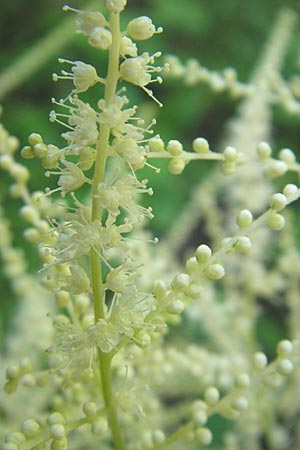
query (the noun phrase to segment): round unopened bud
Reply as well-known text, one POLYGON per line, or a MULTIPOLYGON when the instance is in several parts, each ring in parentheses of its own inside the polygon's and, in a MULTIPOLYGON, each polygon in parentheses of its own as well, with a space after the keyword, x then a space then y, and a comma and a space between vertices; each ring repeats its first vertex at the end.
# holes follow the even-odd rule
POLYGON ((266 367, 268 362, 267 358, 265 354, 261 352, 258 352, 254 354, 253 359, 253 367, 257 370, 262 370, 266 367))
POLYGON ((224 161, 226 162, 222 162, 220 166, 222 173, 227 176, 232 175, 236 170, 236 163, 232 161, 224 161))
POLYGON ((279 157, 280 159, 288 164, 290 164, 294 163, 296 158, 294 152, 291 150, 287 148, 283 149, 279 152, 279 157))
POLYGON ((250 379, 248 374, 240 374, 237 378, 235 382, 235 387, 238 389, 242 390, 247 389, 250 385, 250 379))
POLYGON ((7 154, 4 154, 0 156, 0 165, 1 169, 6 170, 10 170, 13 168, 14 162, 13 158, 11 156, 7 154))
POLYGON ((206 269, 204 273, 207 278, 211 280, 218 280, 223 278, 225 274, 225 270, 223 266, 219 264, 212 264, 206 269))
POLYGON ((175 300, 173 301, 167 305, 167 312, 171 314, 179 315, 183 312, 185 307, 183 302, 180 300, 175 300))
POLYGON ((88 296, 83 294, 82 294, 78 296, 75 301, 74 308, 77 314, 80 314, 78 315, 85 313, 88 309, 90 305, 90 300, 88 296))
POLYGON ((37 210, 31 206, 27 205, 26 205, 21 208, 20 213, 21 218, 27 221, 32 223, 36 222, 39 218, 39 214, 37 210))
POLYGON ((206 411, 207 409, 207 404, 202 400, 198 400, 194 402, 192 406, 194 412, 199 411, 206 411))
POLYGON ((251 248, 251 241, 249 237, 245 236, 240 236, 236 242, 234 246, 235 250, 241 253, 245 253, 249 251, 251 248))
POLYGON ((193 141, 192 146, 193 150, 198 153, 207 153, 210 151, 208 142, 205 138, 201 137, 198 137, 193 141))
POLYGON ((70 324, 70 320, 67 316, 63 314, 59 314, 59 315, 54 316, 53 321, 53 325, 56 327, 61 328, 66 326, 70 324))
POLYGON ((283 192, 283 194, 287 197, 289 197, 294 195, 298 192, 298 188, 297 185, 293 184, 288 184, 284 187, 283 192))
POLYGON ((106 0, 106 6, 109 11, 115 13, 120 13, 125 7, 127 3, 127 0, 106 0))
POLYGON ((260 159, 263 160, 268 160, 270 157, 272 153, 272 150, 269 144, 265 142, 261 142, 258 146, 257 148, 257 152, 260 159))
POLYGON ((25 374, 20 380, 20 384, 26 387, 32 387, 36 385, 36 379, 34 375, 32 374, 25 374))
POLYGON ((65 438, 66 431, 64 425, 60 423, 57 423, 50 426, 50 434, 53 439, 57 440, 61 440, 65 438))
POLYGON ((248 409, 249 403, 246 397, 242 396, 239 397, 235 399, 231 402, 231 405, 235 410, 240 411, 244 411, 248 409))
POLYGON ((283 161, 272 160, 268 165, 264 171, 265 176, 269 178, 273 178, 281 176, 285 174, 288 170, 288 168, 287 164, 283 161))
POLYGON ((17 391, 18 387, 18 380, 10 380, 6 382, 3 388, 4 392, 9 395, 13 394, 17 391))
POLYGON ((145 348, 149 346, 151 342, 151 336, 143 330, 142 330, 136 334, 137 345, 142 348, 145 348))
POLYGON ((164 443, 165 439, 165 435, 163 431, 159 429, 153 431, 153 441, 154 445, 160 445, 164 443))
POLYGON ((70 296, 69 292, 62 290, 55 293, 55 297, 56 303, 58 307, 67 307, 69 304, 70 300, 70 296))
POLYGON ((29 145, 33 147, 35 145, 43 142, 43 140, 40 134, 35 133, 31 133, 28 138, 28 141, 29 145))
POLYGON ((193 420, 197 426, 204 426, 207 421, 207 415, 205 411, 201 410, 195 410, 193 414, 193 420))
POLYGON ((294 367, 292 361, 288 359, 283 359, 279 361, 276 366, 277 372, 281 375, 285 376, 290 374, 293 370, 294 367))
POLYGON ((24 187, 22 183, 15 183, 17 184, 12 184, 9 188, 9 194, 12 196, 10 197, 17 198, 22 197, 22 196, 25 192, 24 187))
POLYGON ((35 436, 39 433, 40 429, 40 424, 39 426, 38 422, 33 419, 29 419, 25 421, 24 421, 22 425, 22 432, 27 436, 25 437, 31 438, 35 436))
POLYGON ((8 366, 6 370, 6 378, 10 380, 14 380, 18 378, 20 374, 20 370, 19 366, 15 365, 10 365, 12 366, 8 366))
POLYGON ((42 143, 39 143, 34 145, 33 150, 35 156, 42 159, 42 158, 46 157, 46 156, 48 152, 48 146, 46 144, 42 143))
POLYGON ((13 433, 9 433, 5 438, 5 442, 8 443, 13 443, 17 445, 23 444, 26 440, 26 436, 23 433, 19 432, 11 432, 13 433))
POLYGON ((203 287, 201 286, 197 283, 191 283, 184 291, 185 295, 191 298, 192 299, 199 299, 203 293, 203 287))
POLYGON ((160 280, 156 280, 153 285, 152 291, 154 296, 157 300, 161 300, 166 296, 167 290, 166 284, 162 281, 160 280))
POLYGON ((10 173, 17 181, 21 183, 25 183, 29 178, 30 175, 28 169, 20 164, 14 164, 10 171, 10 173))
POLYGON ((95 318, 93 314, 85 314, 82 319, 81 322, 82 327, 85 331, 86 330, 90 327, 88 326, 94 325, 95 321, 95 318))
POLYGON ((183 151, 183 146, 180 141, 176 140, 170 140, 167 145, 167 151, 173 156, 179 156, 183 151))
POLYGON ((171 174, 172 173, 174 175, 178 175, 182 173, 185 167, 185 163, 183 159, 181 158, 173 158, 175 159, 171 159, 168 165, 168 168, 171 174))
POLYGON ((92 417, 96 415, 97 413, 97 406, 95 402, 88 401, 90 402, 85 402, 82 406, 83 413, 88 417, 92 417))
POLYGON ((159 136, 155 136, 148 141, 148 146, 149 144, 150 151, 155 152, 160 152, 164 151, 164 143, 162 139, 159 136))
POLYGON ((50 425, 61 424, 65 424, 66 422, 64 417, 61 413, 57 412, 55 412, 50 415, 49 415, 47 419, 47 423, 50 425))
POLYGON ((196 258, 197 257, 191 257, 187 259, 185 267, 188 274, 190 274, 197 270, 198 266, 198 262, 196 258))
POLYGON ((150 38, 154 35, 155 31, 155 27, 152 22, 151 18, 150 18, 146 16, 142 16, 132 20, 129 22, 126 30, 128 34, 132 39, 137 40, 146 40, 150 38))
POLYGON ((273 210, 280 211, 285 208, 285 207, 287 203, 287 199, 285 195, 280 193, 277 193, 273 195, 270 200, 270 206, 273 210))
POLYGON ((88 39, 89 44, 93 47, 103 50, 106 50, 111 46, 112 42, 112 36, 111 32, 103 27, 98 26, 100 27, 95 27, 92 31, 88 39))
POLYGON ((249 210, 245 209, 241 211, 240 212, 237 218, 237 222, 238 226, 242 228, 247 227, 252 224, 253 218, 252 214, 249 210))
POLYGON ((195 439, 203 445, 208 445, 212 442, 213 438, 212 432, 207 428, 198 428, 200 429, 196 429, 194 433, 195 439))
POLYGON ((26 146, 22 148, 21 152, 21 156, 25 159, 32 159, 34 157, 34 153, 32 147, 30 146, 26 146))
POLYGON ((195 252, 195 256, 199 264, 203 264, 207 263, 210 259, 212 254, 210 247, 204 244, 203 244, 199 246, 198 246, 195 252))
POLYGON ((28 358, 23 358, 20 362, 20 368, 23 373, 27 373, 31 372, 33 368, 31 360, 28 358))
POLYGON ((279 231, 285 226, 285 218, 281 215, 277 213, 272 213, 268 216, 267 220, 267 224, 272 230, 279 231))
POLYGON ((11 442, 7 442, 9 443, 4 443, 1 447, 2 450, 19 450, 19 448, 16 443, 11 442))
POLYGON ((292 354, 294 347, 292 342, 288 340, 282 340, 277 344, 277 348, 276 348, 278 355, 282 356, 286 356, 292 354))
POLYGON ((227 146, 229 147, 226 147, 223 153, 224 156, 226 161, 232 162, 236 161, 238 156, 238 152, 236 148, 231 146, 227 146))
POLYGON ((177 275, 172 279, 171 286, 174 291, 181 291, 189 285, 190 278, 188 274, 182 273, 177 275))
POLYGON ((65 437, 62 439, 53 439, 50 446, 50 450, 66 450, 67 448, 67 439, 65 437))
POLYGON ((92 423, 92 425, 91 430, 93 434, 98 435, 96 436, 101 436, 107 431, 108 427, 107 420, 101 417, 92 423))
POLYGON ((24 238, 30 243, 38 243, 40 240, 40 233, 34 228, 27 228, 23 233, 24 238))
POLYGON ((19 140, 14 136, 10 136, 6 139, 5 144, 6 148, 9 153, 14 153, 17 149, 19 146, 19 140))
POLYGON ((204 397, 207 404, 211 406, 215 405, 219 400, 220 396, 219 390, 215 387, 214 386, 210 386, 205 390, 204 397))

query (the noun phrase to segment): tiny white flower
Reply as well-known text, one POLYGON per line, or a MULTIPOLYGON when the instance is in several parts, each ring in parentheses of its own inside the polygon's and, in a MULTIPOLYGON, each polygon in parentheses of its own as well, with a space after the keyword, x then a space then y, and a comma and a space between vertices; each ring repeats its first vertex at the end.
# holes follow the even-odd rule
POLYGON ((162 53, 158 52, 151 56, 146 52, 139 56, 127 59, 121 64, 120 69, 120 76, 126 81, 136 85, 140 87, 155 101, 161 106, 163 105, 153 96, 152 91, 145 86, 156 81, 160 83, 162 82, 162 78, 158 76, 155 80, 151 78, 151 74, 154 73, 160 72, 164 69, 158 66, 156 67, 153 65, 156 57, 160 57, 162 53))
POLYGON ((111 32, 103 27, 95 27, 91 32, 88 41, 91 46, 97 48, 101 50, 106 50, 111 46, 112 42, 112 36, 111 32))
POLYGON ((146 40, 150 38, 156 33, 160 33, 162 32, 162 28, 161 27, 156 30, 155 26, 153 24, 151 19, 147 16, 142 16, 134 19, 129 22, 126 30, 128 34, 132 39, 137 40, 146 40))

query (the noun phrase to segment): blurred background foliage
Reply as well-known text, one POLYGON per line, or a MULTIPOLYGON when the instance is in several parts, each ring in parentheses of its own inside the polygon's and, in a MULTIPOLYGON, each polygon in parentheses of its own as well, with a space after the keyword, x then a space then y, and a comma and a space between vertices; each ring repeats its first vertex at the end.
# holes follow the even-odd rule
MULTIPOLYGON (((283 6, 290 6, 300 14, 300 2, 295 0, 254 0, 249 1, 231 0, 128 0, 128 7, 123 18, 124 23, 138 15, 149 15, 157 26, 163 25, 164 33, 138 45, 140 49, 153 52, 159 49, 166 53, 176 53, 183 61, 193 56, 210 69, 220 70, 231 65, 236 69, 240 80, 248 81, 259 57, 263 44, 268 37, 279 10, 283 6)), ((2 95, 3 116, 2 120, 6 128, 20 139, 21 146, 26 145, 28 135, 34 131, 42 134, 46 143, 60 143, 62 130, 48 121, 49 111, 52 107, 50 99, 64 97, 70 88, 68 82, 52 83, 51 74, 61 70, 57 57, 94 63, 98 69, 99 74, 105 76, 105 56, 87 45, 85 36, 74 34, 74 14, 62 12, 63 1, 59 0, 10 0, 0 2, 0 76, 20 58, 57 29, 61 32, 48 57, 42 54, 33 60, 33 70, 20 84, 2 95)), ((155 94, 166 106, 161 110, 149 100, 141 90, 129 87, 134 102, 138 102, 142 114, 146 117, 155 114, 158 122, 156 130, 166 140, 175 138, 181 140, 188 150, 194 137, 203 136, 209 140, 212 149, 223 150, 221 145, 225 122, 234 115, 239 102, 225 94, 214 94, 205 86, 187 87, 175 80, 166 80, 164 84, 155 88, 155 94)), ((206 176, 214 163, 195 163, 188 166, 181 177, 175 178, 166 171, 166 164, 161 164, 162 171, 159 176, 149 169, 145 171, 155 192, 152 200, 155 217, 151 224, 154 233, 162 237, 168 230, 192 192, 193 185, 206 176)), ((300 117, 292 118, 278 108, 274 110, 273 143, 275 148, 291 146, 299 155, 300 117)), ((39 263, 32 248, 24 243, 22 236, 23 225, 18 216, 18 203, 7 196, 9 179, 1 173, 0 186, 0 198, 13 224, 17 244, 27 252, 30 270, 38 270, 39 263)), ((285 76, 300 72, 300 20, 285 61, 283 72, 285 76)), ((1 290, 2 330, 6 329, 13 310, 12 296, 1 272, 1 290)), ((30 160, 29 164, 31 173, 30 188, 34 190, 44 188, 47 182, 37 160, 30 160)), ((91 2, 75 0, 69 6, 86 8, 93 4, 93 9, 102 9, 104 0, 91 2)), ((22 70, 26 68, 21 63, 17 69, 23 78, 22 70)))

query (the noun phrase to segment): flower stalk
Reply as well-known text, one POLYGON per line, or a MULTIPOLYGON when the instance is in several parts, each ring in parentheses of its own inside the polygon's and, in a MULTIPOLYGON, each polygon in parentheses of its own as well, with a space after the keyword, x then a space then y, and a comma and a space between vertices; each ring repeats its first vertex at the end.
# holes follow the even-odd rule
MULTIPOLYGON (((113 397, 111 375, 111 356, 98 348, 99 368, 101 376, 101 383, 103 396, 109 424, 111 429, 112 436, 117 450, 125 450, 125 445, 122 437, 114 404, 113 403, 113 397)), ((109 105, 113 99, 115 94, 118 81, 119 71, 119 58, 120 36, 119 13, 110 13, 110 28, 112 35, 112 44, 109 51, 109 56, 108 71, 105 86, 105 102, 109 105)), ((96 197, 99 183, 103 182, 104 178, 107 155, 109 141, 110 129, 108 125, 104 124, 100 129, 99 138, 96 149, 97 153, 92 186, 92 221, 101 220, 102 211, 99 203, 96 197)), ((94 305, 95 322, 105 318, 105 311, 104 296, 101 265, 101 259, 98 253, 92 248, 90 255, 92 286, 94 305)))

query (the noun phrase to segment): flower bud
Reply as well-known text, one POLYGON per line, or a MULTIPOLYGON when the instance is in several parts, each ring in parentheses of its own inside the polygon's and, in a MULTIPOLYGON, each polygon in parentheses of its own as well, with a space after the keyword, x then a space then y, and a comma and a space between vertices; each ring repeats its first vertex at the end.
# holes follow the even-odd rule
POLYGON ((212 433, 208 428, 198 428, 200 429, 196 429, 194 433, 195 437, 195 439, 203 445, 209 445, 212 441, 213 438, 212 433))
POLYGON ((267 224, 272 230, 279 231, 283 228, 285 224, 285 220, 283 216, 277 213, 272 213, 268 216, 267 223, 267 224))
POLYGON ((171 286, 174 291, 181 291, 189 285, 189 281, 190 279, 188 274, 182 273, 175 276, 172 281, 171 286))
POLYGON ((192 147, 195 152, 200 153, 207 153, 210 151, 208 142, 205 138, 201 137, 197 137, 193 142, 192 147))
POLYGON ((22 432, 27 436, 25 437, 31 438, 37 435, 40 429, 40 424, 39 426, 38 422, 33 419, 29 419, 22 423, 22 432))
POLYGON ((287 148, 283 149, 279 152, 279 157, 280 159, 288 164, 292 164, 294 163, 296 158, 294 152, 291 150, 287 148))
POLYGON ((210 247, 204 244, 203 244, 199 246, 198 246, 195 252, 195 256, 199 264, 203 264, 207 263, 210 259, 212 254, 210 247))
POLYGON ((294 367, 292 361, 288 359, 281 359, 277 364, 276 369, 279 374, 284 376, 288 375, 292 372, 294 367))
POLYGON ((164 282, 160 280, 156 280, 153 285, 152 291, 154 296, 157 300, 161 300, 165 297, 167 292, 167 288, 164 282))
POLYGON ((101 50, 106 50, 111 46, 112 42, 112 35, 110 31, 102 27, 95 27, 90 34, 88 41, 91 46, 97 48, 101 50))
POLYGON ((253 366, 256 370, 260 370, 264 369, 267 365, 268 362, 265 354, 261 352, 258 352, 254 354, 253 361, 253 366))
POLYGON ((213 386, 209 386, 205 391, 205 395, 204 393, 205 402, 210 406, 211 406, 215 405, 219 400, 220 396, 218 389, 213 386))
POLYGON ((218 264, 213 264, 207 268, 204 273, 205 273, 206 277, 210 279, 211 280, 218 280, 224 277, 225 273, 225 271, 222 265, 218 264))
POLYGON ((285 208, 285 207, 287 203, 287 199, 284 194, 279 193, 275 193, 271 198, 270 202, 270 206, 273 210, 278 211, 280 211, 285 208))
POLYGON ((82 407, 83 413, 88 417, 92 417, 96 415, 97 413, 97 407, 96 403, 92 402, 85 402, 82 407))
POLYGON ((240 228, 247 227, 252 224, 253 218, 253 217, 250 211, 246 209, 245 209, 241 211, 240 212, 237 218, 237 223, 240 228))
POLYGON ((149 144, 150 151, 155 152, 159 152, 164 151, 164 143, 160 137, 159 136, 155 136, 148 141, 148 146, 149 144))
POLYGON ((283 356, 290 355, 293 351, 293 347, 294 347, 292 342, 286 339, 285 340, 281 340, 277 345, 277 348, 276 348, 278 355, 283 356))
POLYGON ((152 22, 151 18, 150 18, 146 16, 142 16, 132 20, 128 23, 127 30, 128 35, 133 39, 136 40, 146 40, 150 38, 154 35, 155 31, 155 27, 152 22))
POLYGON ((183 159, 181 158, 173 158, 175 159, 171 159, 168 166, 169 171, 174 175, 178 175, 182 173, 185 167, 185 163, 183 159))
POLYGON ((183 151, 183 147, 180 141, 176 140, 170 140, 168 143, 167 147, 167 151, 173 156, 179 156, 183 151))
POLYGON ((269 159, 272 153, 272 150, 269 144, 265 142, 261 142, 258 146, 257 148, 257 152, 260 159, 264 161, 269 159))
POLYGON ((93 434, 98 435, 96 436, 101 436, 107 431, 108 427, 107 421, 104 418, 100 417, 94 422, 93 422, 91 430, 93 434))
POLYGON ((125 7, 127 3, 127 0, 106 0, 106 6, 109 11, 113 13, 120 13, 125 7))
POLYGON ((50 434, 53 439, 57 440, 61 440, 65 438, 66 431, 64 425, 60 423, 56 423, 50 426, 50 434))
POLYGON ((180 300, 175 300, 173 301, 167 305, 167 312, 171 314, 180 315, 184 310, 184 303, 180 300))

